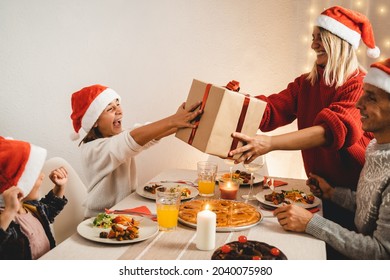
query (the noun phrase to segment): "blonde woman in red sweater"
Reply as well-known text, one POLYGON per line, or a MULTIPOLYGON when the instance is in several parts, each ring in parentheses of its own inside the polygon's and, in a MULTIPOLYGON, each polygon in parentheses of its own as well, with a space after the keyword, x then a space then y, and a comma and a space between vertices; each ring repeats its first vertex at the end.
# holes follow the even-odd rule
MULTIPOLYGON (((361 127, 359 111, 355 106, 363 92, 363 79, 366 73, 359 66, 358 60, 355 52, 361 38, 368 48, 367 54, 372 57, 379 57, 379 50, 375 45, 372 29, 368 20, 364 15, 336 6, 324 11, 317 19, 317 23, 313 30, 311 47, 316 53, 317 57, 311 72, 302 75, 289 84, 285 90, 268 96, 259 95, 258 98, 265 100, 268 104, 259 128, 263 131, 270 131, 292 122, 297 118, 298 131, 276 136, 259 135, 253 138, 237 133, 232 135, 247 144, 242 147, 231 151, 230 155, 244 153, 236 162, 249 162, 258 156, 274 150, 302 150, 304 165, 307 176, 311 173, 317 174, 328 179, 332 185, 341 187, 356 186, 364 161, 365 149, 372 137, 364 132, 361 127)), ((334 205, 324 205, 324 215, 330 219, 349 227, 353 226, 353 215, 348 215, 334 205)))

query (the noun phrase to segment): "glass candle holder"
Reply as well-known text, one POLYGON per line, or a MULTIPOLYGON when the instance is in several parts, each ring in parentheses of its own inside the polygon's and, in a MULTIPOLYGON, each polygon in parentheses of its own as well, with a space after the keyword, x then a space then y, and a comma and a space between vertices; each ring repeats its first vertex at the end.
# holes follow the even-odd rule
POLYGON ((232 200, 236 200, 238 191, 239 189, 239 183, 235 181, 231 180, 224 180, 219 182, 220 198, 223 199, 232 200))

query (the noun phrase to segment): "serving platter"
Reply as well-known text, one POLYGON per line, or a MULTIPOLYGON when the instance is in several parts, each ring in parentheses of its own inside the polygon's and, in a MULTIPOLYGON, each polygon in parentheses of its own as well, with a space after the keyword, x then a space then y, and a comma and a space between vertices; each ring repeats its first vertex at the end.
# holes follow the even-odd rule
POLYGON ((217 215, 217 222, 216 231, 219 232, 241 231, 258 225, 263 219, 262 213, 257 210, 257 208, 252 205, 240 201, 216 199, 211 199, 209 200, 192 200, 181 204, 179 211, 178 221, 182 224, 194 228, 198 227, 197 226, 195 218, 198 212, 206 208, 216 213, 217 215))

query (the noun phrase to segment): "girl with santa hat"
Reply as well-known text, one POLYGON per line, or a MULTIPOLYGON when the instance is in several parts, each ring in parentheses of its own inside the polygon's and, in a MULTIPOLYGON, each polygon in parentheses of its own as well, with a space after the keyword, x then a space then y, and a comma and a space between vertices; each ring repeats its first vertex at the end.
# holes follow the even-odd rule
POLYGON ((175 114, 154 122, 132 129, 122 129, 122 122, 123 114, 120 97, 112 88, 96 84, 82 89, 72 94, 72 112, 71 116, 75 133, 72 138, 77 141, 81 127, 87 133, 80 143, 82 164, 87 181, 87 197, 84 203, 86 218, 95 216, 116 204, 134 191, 137 185, 136 167, 134 157, 145 149, 157 143, 159 139, 175 133, 180 128, 194 128, 196 125, 189 123, 201 113, 197 108, 201 102, 197 103, 187 110, 184 107, 184 103, 180 106, 175 114))

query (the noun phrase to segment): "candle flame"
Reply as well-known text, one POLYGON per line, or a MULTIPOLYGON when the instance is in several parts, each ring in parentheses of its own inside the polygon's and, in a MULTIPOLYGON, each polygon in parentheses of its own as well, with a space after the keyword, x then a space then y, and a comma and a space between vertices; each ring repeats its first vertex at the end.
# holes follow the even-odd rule
POLYGON ((209 208, 209 204, 206 204, 205 206, 205 210, 209 210, 210 206, 209 208))

